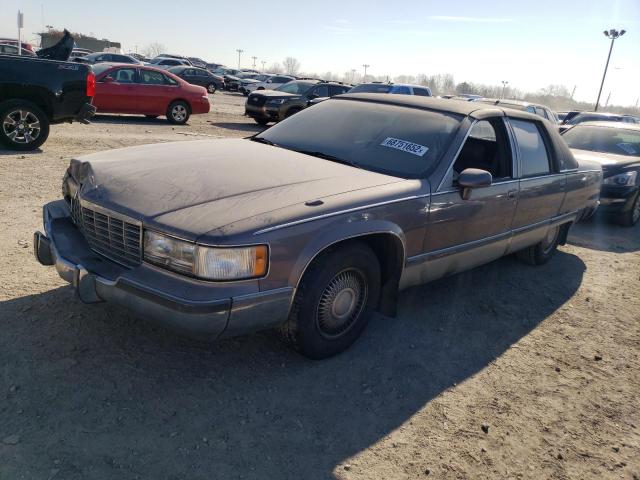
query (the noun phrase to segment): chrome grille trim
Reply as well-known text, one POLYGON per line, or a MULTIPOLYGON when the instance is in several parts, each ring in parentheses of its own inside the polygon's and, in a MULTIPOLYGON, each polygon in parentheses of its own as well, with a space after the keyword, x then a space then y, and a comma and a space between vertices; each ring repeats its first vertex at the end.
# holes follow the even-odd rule
POLYGON ((71 211, 72 219, 87 241, 92 250, 124 266, 131 267, 138 265, 142 262, 142 223, 139 221, 88 202, 75 197, 71 201, 71 211))

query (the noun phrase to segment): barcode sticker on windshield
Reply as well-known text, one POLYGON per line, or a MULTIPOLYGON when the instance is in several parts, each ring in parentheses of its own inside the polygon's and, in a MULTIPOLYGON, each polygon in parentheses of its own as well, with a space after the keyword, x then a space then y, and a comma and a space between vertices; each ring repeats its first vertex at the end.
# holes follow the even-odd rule
POLYGON ((428 151, 428 147, 410 142, 390 137, 388 137, 379 145, 400 150, 404 152, 419 156, 424 156, 427 151, 428 151))

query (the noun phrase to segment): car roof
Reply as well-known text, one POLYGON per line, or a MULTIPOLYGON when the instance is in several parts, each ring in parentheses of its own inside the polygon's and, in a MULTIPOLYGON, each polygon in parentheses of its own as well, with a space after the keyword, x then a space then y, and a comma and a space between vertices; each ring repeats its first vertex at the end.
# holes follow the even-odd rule
POLYGON ((539 121, 542 118, 537 115, 528 112, 512 109, 505 107, 492 106, 479 102, 470 102, 465 100, 447 99, 433 97, 406 95, 391 95, 379 93, 346 93, 334 98, 337 100, 352 100, 392 105, 453 113, 472 117, 479 120, 487 117, 505 115, 512 117, 539 121))
POLYGON ((497 105, 504 104, 518 105, 524 107, 531 106, 545 108, 550 108, 546 106, 541 104, 529 102, 513 99, 503 99, 487 98, 484 97, 473 100, 476 102, 491 104, 497 105))
POLYGON ((581 126, 589 126, 607 128, 622 130, 627 130, 640 131, 640 124, 636 124, 623 122, 595 121, 589 121, 580 123, 572 127, 573 128, 581 126))

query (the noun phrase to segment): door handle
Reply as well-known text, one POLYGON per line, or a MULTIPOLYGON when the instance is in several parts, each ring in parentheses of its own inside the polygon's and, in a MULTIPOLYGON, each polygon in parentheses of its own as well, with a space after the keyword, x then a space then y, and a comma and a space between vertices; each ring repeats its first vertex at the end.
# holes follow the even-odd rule
POLYGON ((513 199, 517 198, 518 194, 518 190, 511 190, 507 192, 507 198, 509 199, 513 199))

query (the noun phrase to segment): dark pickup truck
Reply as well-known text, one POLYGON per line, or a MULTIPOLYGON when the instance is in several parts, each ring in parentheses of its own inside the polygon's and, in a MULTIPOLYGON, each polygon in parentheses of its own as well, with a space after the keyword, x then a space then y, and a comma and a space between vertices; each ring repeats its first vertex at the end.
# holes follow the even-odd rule
POLYGON ((17 150, 34 150, 43 144, 48 137, 50 124, 77 121, 88 124, 88 120, 95 112, 95 107, 91 104, 95 89, 95 77, 90 66, 75 63, 27 57, 0 55, 0 142, 9 148, 17 150))

